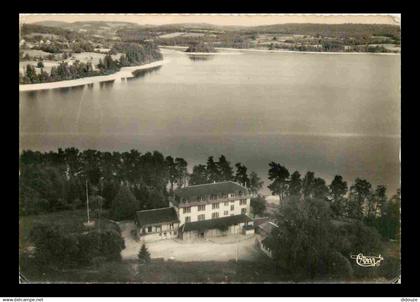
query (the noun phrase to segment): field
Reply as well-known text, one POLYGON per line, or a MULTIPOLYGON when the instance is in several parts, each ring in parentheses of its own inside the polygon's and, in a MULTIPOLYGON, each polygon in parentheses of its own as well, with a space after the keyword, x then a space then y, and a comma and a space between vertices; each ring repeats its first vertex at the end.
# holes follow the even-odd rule
MULTIPOLYGON (((99 60, 104 58, 106 54, 105 53, 87 52, 80 53, 73 53, 71 58, 65 60, 55 61, 47 60, 43 60, 44 67, 43 70, 50 74, 52 66, 58 66, 60 62, 66 62, 70 65, 77 60, 84 63, 88 63, 88 62, 92 63, 94 69, 96 69, 96 66, 99 62, 99 60)), ((24 55, 28 54, 33 57, 45 57, 51 54, 38 50, 25 50, 24 55)), ((33 60, 29 61, 19 61, 19 71, 24 74, 25 67, 30 64, 36 67, 38 62, 33 60)), ((120 53, 111 56, 114 60, 118 60, 122 54, 120 53)), ((58 53, 54 55, 61 58, 62 53, 58 53)), ((41 68, 36 68, 37 73, 41 72, 41 68)))

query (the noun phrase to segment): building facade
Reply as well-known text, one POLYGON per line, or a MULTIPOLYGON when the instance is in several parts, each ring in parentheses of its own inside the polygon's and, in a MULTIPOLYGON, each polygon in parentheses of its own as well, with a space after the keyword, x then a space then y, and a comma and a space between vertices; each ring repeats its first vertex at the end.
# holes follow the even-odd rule
POLYGON ((167 208, 153 209, 149 210, 139 211, 136 212, 136 217, 137 235, 140 240, 147 241, 155 241, 165 239, 177 238, 179 234, 179 220, 175 210, 172 206, 167 208))
POLYGON ((181 225, 186 223, 219 218, 244 214, 249 216, 250 208, 250 200, 251 196, 246 188, 232 181, 191 186, 176 190, 174 193, 174 198, 171 202, 176 208, 181 225))
POLYGON ((248 189, 235 182, 229 181, 216 183, 190 186, 175 190, 173 195, 170 199, 170 207, 161 209, 156 209, 136 212, 136 220, 138 237, 142 240, 149 241, 170 238, 192 239, 219 236, 227 234, 238 234, 240 233, 248 235, 254 233, 253 221, 249 216, 251 195, 248 189))
POLYGON ((219 236, 227 233, 231 233, 235 234, 245 232, 244 227, 247 226, 248 233, 253 220, 248 216, 250 212, 250 203, 251 195, 248 189, 233 181, 214 183, 190 186, 176 190, 170 204, 176 209, 180 222, 181 229, 180 236, 184 239, 189 239, 219 236))

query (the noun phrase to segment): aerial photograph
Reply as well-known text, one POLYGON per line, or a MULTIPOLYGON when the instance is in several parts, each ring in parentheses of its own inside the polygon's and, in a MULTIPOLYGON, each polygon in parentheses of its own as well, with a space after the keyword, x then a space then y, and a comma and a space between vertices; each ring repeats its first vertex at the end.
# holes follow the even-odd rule
POLYGON ((254 14, 19 14, 19 283, 26 283, 335 283, 401 283, 401 15, 254 14))

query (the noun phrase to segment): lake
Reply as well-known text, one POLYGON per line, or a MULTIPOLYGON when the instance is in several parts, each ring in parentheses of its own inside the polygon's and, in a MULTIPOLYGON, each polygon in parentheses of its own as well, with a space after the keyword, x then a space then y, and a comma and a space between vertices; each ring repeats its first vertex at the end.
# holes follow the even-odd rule
POLYGON ((373 184, 385 184, 393 195, 400 182, 400 55, 279 53, 241 52, 195 57, 178 51, 163 50, 164 57, 169 62, 155 69, 141 72, 134 78, 118 83, 109 82, 79 87, 20 93, 20 150, 30 149, 44 151, 73 146, 82 149, 97 149, 105 151, 126 151, 137 148, 140 152, 157 150, 166 155, 185 158, 192 170, 192 165, 205 162, 210 154, 216 158, 223 154, 233 163, 242 162, 251 170, 256 172, 267 182, 268 162, 275 161, 286 166, 290 172, 298 170, 303 174, 309 170, 330 181, 335 174, 340 174, 350 183, 357 177, 365 178, 373 184))

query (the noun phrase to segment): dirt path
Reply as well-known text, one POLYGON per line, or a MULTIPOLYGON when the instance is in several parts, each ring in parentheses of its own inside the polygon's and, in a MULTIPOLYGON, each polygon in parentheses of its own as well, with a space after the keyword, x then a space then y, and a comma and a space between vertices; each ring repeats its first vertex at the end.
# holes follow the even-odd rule
MULTIPOLYGON (((199 240, 190 242, 179 240, 168 240, 170 239, 147 243, 146 245, 150 253, 152 258, 159 258, 170 259, 180 261, 227 261, 233 259, 238 255, 238 259, 247 260, 251 260, 259 254, 255 246, 255 236, 236 235, 216 238, 209 240, 199 240)), ((124 260, 136 259, 139 250, 141 246, 141 242, 137 242, 130 233, 135 227, 134 223, 126 222, 120 224, 126 247, 121 254, 124 260)))

